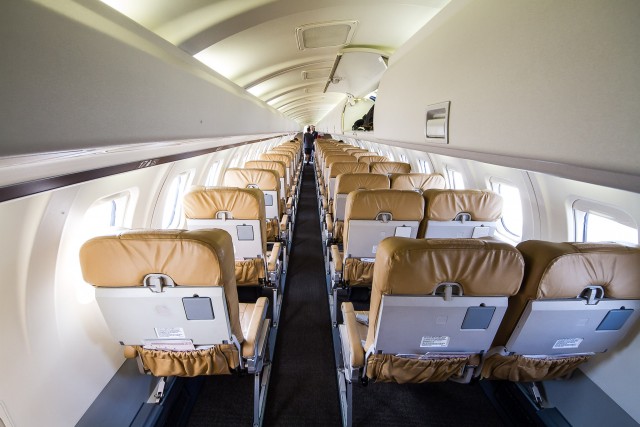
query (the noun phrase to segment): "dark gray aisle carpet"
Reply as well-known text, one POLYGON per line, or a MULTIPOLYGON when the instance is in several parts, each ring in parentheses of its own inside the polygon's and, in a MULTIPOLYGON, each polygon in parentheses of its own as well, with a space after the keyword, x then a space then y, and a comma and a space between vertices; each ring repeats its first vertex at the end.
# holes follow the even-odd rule
POLYGON ((323 259, 318 210, 313 169, 310 165, 303 170, 303 178, 287 280, 284 305, 282 310, 265 417, 265 426, 337 426, 341 425, 336 375, 323 259))

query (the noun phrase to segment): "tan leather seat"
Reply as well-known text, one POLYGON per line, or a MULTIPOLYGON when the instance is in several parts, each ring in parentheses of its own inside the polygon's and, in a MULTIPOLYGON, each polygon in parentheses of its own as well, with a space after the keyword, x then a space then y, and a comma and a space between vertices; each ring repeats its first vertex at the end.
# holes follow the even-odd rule
POLYGON ((526 271, 523 284, 518 294, 510 298, 507 312, 494 341, 494 348, 485 360, 482 369, 482 377, 515 381, 540 381, 565 376, 595 354, 605 351, 614 351, 616 344, 631 331, 640 314, 640 248, 607 243, 559 243, 531 240, 520 243, 517 247, 523 255, 526 263, 526 271))
POLYGON ((330 179, 329 174, 330 168, 332 164, 340 162, 348 162, 357 163, 357 159, 355 157, 345 154, 335 154, 331 152, 323 159, 322 170, 322 177, 319 181, 320 183, 319 187, 321 198, 327 197, 327 192, 330 179))
POLYGON ((253 169, 251 168, 273 170, 277 172, 280 180, 280 187, 281 203, 285 210, 286 209, 291 221, 295 222, 295 217, 292 211, 294 208, 294 199, 292 195, 292 191, 286 184, 286 167, 285 162, 264 160, 254 160, 252 161, 247 161, 244 166, 246 168, 253 169))
POLYGON ((328 181, 326 184, 326 189, 322 199, 322 206, 325 214, 332 212, 332 206, 335 193, 335 183, 338 175, 346 173, 369 173, 368 168, 366 164, 357 162, 334 162, 329 165, 328 181))
POLYGON ((295 187, 293 181, 293 173, 292 160, 289 154, 282 153, 263 153, 259 155, 259 160, 275 161, 279 161, 285 164, 285 187, 289 189, 288 195, 294 195, 295 191, 295 187))
POLYGON ((425 208, 425 216, 419 232, 419 237, 434 238, 480 238, 493 236, 497 221, 501 218, 503 201, 501 195, 488 190, 451 190, 430 189, 423 192, 426 201, 425 208))
POLYGON ((273 243, 269 251, 267 250, 266 221, 264 198, 262 191, 256 188, 202 187, 194 187, 184 196, 183 203, 188 229, 200 229, 219 228, 225 230, 232 236, 235 258, 236 285, 241 286, 254 286, 265 287, 273 291, 274 325, 277 325, 284 283, 282 283, 283 260, 282 255, 283 248, 280 242, 273 243))
POLYGON ((370 172, 375 173, 385 174, 389 176, 394 173, 411 173, 411 166, 409 163, 401 162, 395 162, 387 161, 385 162, 373 162, 369 164, 370 172))
POLYGON ((337 175, 336 179, 335 196, 333 202, 333 213, 325 216, 328 233, 334 241, 342 241, 342 232, 347 195, 352 191, 363 189, 388 189, 390 185, 389 179, 386 175, 366 173, 349 173, 337 175))
POLYGON ((445 189, 446 183, 444 177, 439 174, 409 173, 393 173, 390 175, 391 185, 391 189, 408 190, 416 191, 422 193, 429 189, 445 189))
MULTIPOLYGON (((269 380, 269 370, 263 370, 263 365, 268 362, 269 320, 265 318, 269 299, 262 297, 254 304, 239 304, 236 289, 232 240, 228 233, 222 230, 138 230, 94 238, 86 242, 80 250, 80 264, 85 281, 96 287, 96 301, 115 340, 125 346, 125 356, 139 359, 138 365, 142 372, 161 377, 229 374, 237 370, 246 370, 255 376, 256 390, 261 390, 260 383, 269 380)), ((260 423, 263 414, 259 409, 266 396, 266 387, 263 392, 254 394, 254 422, 260 423)), ((161 400, 164 381, 162 377, 156 390, 156 403, 161 400)))
POLYGON ((249 188, 259 188, 264 194, 267 225, 267 242, 284 241, 285 243, 289 241, 289 220, 288 216, 282 209, 282 205, 280 202, 280 182, 278 172, 265 169, 231 168, 225 171, 223 181, 223 185, 228 187, 249 188))
MULTIPOLYGON (((369 155, 359 156, 357 161, 362 162, 368 164, 368 165, 375 162, 385 162, 389 160, 386 156, 374 155, 369 155)), ((358 154, 357 152, 356 155, 358 154)))
POLYGON ((352 303, 342 303, 344 322, 339 328, 345 369, 340 372, 340 387, 345 395, 350 395, 353 381, 368 379, 378 382, 417 383, 456 379, 464 382, 470 380, 480 360, 480 354, 488 349, 507 305, 507 297, 517 292, 522 279, 524 262, 519 252, 511 245, 474 239, 413 239, 393 237, 381 241, 376 254, 370 308, 369 312, 355 312, 352 303))
POLYGON ((374 261, 379 243, 386 237, 397 236, 415 238, 424 213, 424 199, 417 192, 385 189, 383 190, 358 190, 350 192, 346 202, 342 252, 336 244, 330 246, 330 273, 333 296, 332 323, 337 326, 338 298, 338 288, 370 287, 373 275, 374 261))

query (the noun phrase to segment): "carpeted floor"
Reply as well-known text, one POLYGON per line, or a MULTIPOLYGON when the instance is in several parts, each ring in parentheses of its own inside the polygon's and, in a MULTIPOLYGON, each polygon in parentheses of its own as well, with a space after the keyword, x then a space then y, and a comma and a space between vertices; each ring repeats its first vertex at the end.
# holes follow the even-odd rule
MULTIPOLYGON (((326 290, 313 170, 310 165, 304 171, 298 214, 277 341, 267 402, 264 426, 341 426, 341 421, 328 304, 326 290)), ((466 385, 447 382, 417 385, 380 384, 354 385, 353 414, 354 426, 500 426, 502 422, 497 413, 478 385, 466 385)), ((253 384, 251 376, 241 377, 207 377, 189 419, 189 426, 248 426, 252 424, 252 408, 253 384)))

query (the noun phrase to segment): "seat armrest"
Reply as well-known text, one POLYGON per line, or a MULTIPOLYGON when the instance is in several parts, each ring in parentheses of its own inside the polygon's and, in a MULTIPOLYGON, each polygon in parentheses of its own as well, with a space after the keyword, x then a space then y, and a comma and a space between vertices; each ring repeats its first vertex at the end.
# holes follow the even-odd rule
POLYGON ((255 356, 258 352, 257 348, 258 340, 258 334, 261 329, 261 326, 266 317, 269 300, 265 297, 259 297, 257 300, 252 314, 247 332, 245 336, 245 339, 242 344, 242 354, 243 358, 250 358, 255 356))
POLYGON ((291 209, 292 207, 293 201, 293 197, 289 196, 287 200, 286 205, 287 209, 291 209))
POLYGON ((334 265, 334 268, 336 272, 342 272, 343 264, 343 259, 342 255, 339 250, 338 245, 331 245, 331 254, 334 265))
POLYGON ((351 302, 344 302, 341 307, 343 315, 343 322, 346 327, 347 337, 347 347, 350 353, 349 362, 352 368, 359 368, 364 366, 365 353, 357 329, 358 327, 353 305, 351 302))
POLYGON ((269 272, 273 272, 277 270, 277 262, 279 258, 281 250, 281 243, 279 242, 275 242, 269 255, 269 257, 267 263, 267 268, 269 272))
POLYGON ((280 230, 282 231, 286 231, 288 226, 289 218, 288 214, 284 214, 281 219, 280 224, 280 230))
POLYGON ((333 233, 333 222, 332 215, 330 214, 326 214, 325 217, 325 219, 327 230, 329 233, 333 233))

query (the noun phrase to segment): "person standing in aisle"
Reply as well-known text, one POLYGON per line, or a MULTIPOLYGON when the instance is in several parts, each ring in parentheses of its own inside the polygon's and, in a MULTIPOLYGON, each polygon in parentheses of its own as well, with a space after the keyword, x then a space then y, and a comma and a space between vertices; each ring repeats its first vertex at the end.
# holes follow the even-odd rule
POLYGON ((305 161, 307 165, 309 164, 311 157, 313 151, 315 138, 311 130, 311 124, 305 128, 305 132, 303 136, 303 141, 305 157, 305 161))

